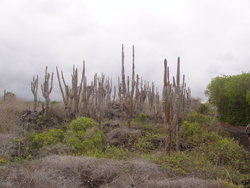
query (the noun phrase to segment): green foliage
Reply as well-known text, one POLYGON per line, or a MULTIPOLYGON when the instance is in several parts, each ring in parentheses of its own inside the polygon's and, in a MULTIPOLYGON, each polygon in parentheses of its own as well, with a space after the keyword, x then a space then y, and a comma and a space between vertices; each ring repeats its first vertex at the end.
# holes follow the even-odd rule
POLYGON ((197 116, 198 121, 203 122, 203 124, 197 122, 197 121, 192 122, 185 121, 181 126, 181 142, 182 148, 186 149, 188 148, 190 152, 187 151, 178 153, 172 154, 167 159, 167 165, 171 165, 178 171, 184 173, 189 173, 198 171, 202 172, 204 165, 206 170, 205 172, 211 175, 216 168, 216 177, 227 179, 233 179, 234 181, 238 181, 240 176, 244 179, 244 175, 240 175, 240 172, 245 170, 249 168, 250 164, 249 160, 247 158, 247 154, 239 143, 233 139, 224 137, 219 135, 215 132, 206 130, 204 125, 208 122, 202 120, 201 116, 197 116), (185 160, 188 161, 191 160, 188 164, 183 164, 185 160), (197 160, 196 162, 192 162, 192 160, 197 160), (195 159, 196 155, 199 159, 195 159), (184 166, 184 169, 179 166, 184 166), (173 158, 176 157, 176 159, 173 158))
POLYGON ((204 125, 210 123, 213 119, 214 121, 214 118, 210 116, 199 113, 191 113, 193 114, 188 114, 186 118, 184 119, 187 121, 204 125))
POLYGON ((230 123, 235 124, 241 125, 245 126, 250 120, 250 106, 249 102, 250 96, 249 92, 250 90, 250 73, 242 73, 244 74, 233 76, 225 76, 217 77, 211 81, 207 88, 206 93, 209 97, 209 102, 217 106, 218 111, 220 120, 230 123))
POLYGON ((175 152, 168 155, 162 153, 158 154, 145 155, 147 159, 149 159, 158 164, 164 169, 170 169, 174 172, 178 174, 187 175, 192 175, 199 176, 202 178, 212 178, 216 179, 218 178, 226 180, 235 182, 236 183, 240 183, 241 179, 245 178, 238 170, 233 168, 230 166, 222 166, 216 165, 212 162, 214 161, 209 160, 206 153, 194 151, 190 152, 184 151, 186 152, 175 152))
POLYGON ((222 138, 217 133, 206 130, 204 125, 195 122, 193 123, 187 122, 189 121, 184 121, 182 125, 180 130, 181 140, 182 147, 191 149, 192 148, 199 146, 203 144, 213 142, 218 140, 222 138))
POLYGON ((129 158, 129 151, 126 149, 122 147, 109 146, 109 144, 106 148, 105 153, 104 151, 102 156, 100 156, 100 157, 112 159, 121 160, 125 160, 129 158))
POLYGON ((106 150, 88 150, 84 155, 91 157, 101 158, 105 158, 119 160, 125 160, 129 159, 130 155, 130 153, 126 148, 122 147, 117 147, 108 145, 105 149, 106 150))
POLYGON ((135 120, 140 122, 144 122, 148 120, 148 116, 144 113, 143 112, 141 113, 137 116, 135 120))
POLYGON ((72 131, 76 132, 83 131, 85 132, 88 128, 95 127, 98 125, 96 121, 91 118, 85 117, 80 117, 76 119, 71 122, 69 126, 69 130, 72 131))
POLYGON ((51 101, 50 104, 53 105, 60 104, 60 102, 58 101, 51 101))
POLYGON ((52 130, 48 130, 41 132, 43 133, 32 133, 30 136, 30 140, 29 149, 33 150, 34 149, 38 149, 43 147, 46 146, 52 145, 58 143, 63 142, 65 136, 63 131, 59 129, 50 129, 52 130))
POLYGON ((248 90, 246 94, 246 100, 250 106, 250 90, 248 90))
POLYGON ((243 146, 240 146, 238 142, 234 140, 229 138, 225 138, 218 136, 218 140, 217 140, 213 142, 209 142, 205 145, 202 146, 196 149, 196 151, 204 153, 208 156, 207 157, 213 164, 221 166, 222 165, 230 165, 232 168, 240 170, 245 168, 245 165, 247 161, 247 158, 246 153, 242 147, 243 146))
POLYGON ((233 139, 223 137, 212 131, 210 131, 206 130, 202 124, 192 123, 185 121, 181 126, 181 135, 182 141, 181 139, 182 145, 183 145, 187 148, 194 148, 199 152, 206 153, 208 157, 214 164, 219 165, 230 165, 234 167, 234 168, 241 167, 242 167, 242 162, 245 161, 246 155, 244 149, 240 146, 238 142, 233 139))
POLYGON ((134 148, 135 146, 135 151, 144 152, 142 153, 147 153, 151 152, 151 151, 156 149, 156 146, 152 143, 152 139, 157 137, 155 136, 157 135, 147 134, 146 135, 139 138, 138 139, 136 142, 134 148))
POLYGON ((166 135, 165 133, 165 129, 161 127, 158 127, 154 125, 149 124, 143 125, 143 127, 144 130, 142 134, 135 142, 132 150, 137 152, 148 153, 149 153, 156 150, 156 149, 161 147, 162 145, 163 147, 163 143, 162 143, 166 135))
POLYGON ((198 112, 202 114, 207 114, 209 110, 207 105, 205 104, 201 104, 198 109, 198 112))
POLYGON ((103 149, 105 143, 104 136, 103 132, 97 127, 99 125, 93 119, 84 117, 77 118, 79 119, 74 120, 70 123, 68 131, 67 130, 66 142, 69 146, 73 147, 79 153, 83 153, 91 155, 97 152, 97 153, 103 149))
POLYGON ((0 156, 0 166, 6 165, 8 162, 6 159, 0 156))
POLYGON ((174 153, 167 155, 163 154, 153 155, 149 156, 149 160, 150 159, 157 163, 161 165, 162 168, 167 169, 171 169, 181 174, 185 174, 186 175, 191 174, 206 172, 209 170, 212 170, 213 166, 211 162, 207 160, 205 155, 203 154, 197 154, 190 152, 174 152, 174 153))

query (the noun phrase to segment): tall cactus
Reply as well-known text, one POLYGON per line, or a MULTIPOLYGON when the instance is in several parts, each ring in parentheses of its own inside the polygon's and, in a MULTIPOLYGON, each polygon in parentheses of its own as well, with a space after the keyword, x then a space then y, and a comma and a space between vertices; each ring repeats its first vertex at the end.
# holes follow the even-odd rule
POLYGON ((73 72, 71 76, 71 87, 68 86, 65 81, 63 71, 61 71, 61 77, 63 82, 64 88, 64 90, 63 90, 61 82, 60 75, 58 69, 58 67, 56 67, 57 72, 57 76, 61 93, 63 98, 63 101, 65 106, 66 114, 68 115, 72 114, 73 116, 77 117, 79 113, 80 99, 82 91, 83 85, 83 83, 85 79, 85 61, 83 61, 83 67, 81 80, 79 86, 78 85, 78 69, 73 66, 73 72))
POLYGON ((180 79, 180 59, 178 56, 177 63, 177 70, 176 79, 174 76, 172 85, 169 80, 169 68, 167 65, 167 61, 165 58, 164 63, 164 75, 163 96, 163 105, 164 119, 166 130, 165 148, 166 152, 170 152, 175 149, 177 152, 179 149, 179 133, 180 125, 182 121, 185 107, 186 94, 185 87, 185 77, 183 74, 183 82, 181 86, 180 79))
POLYGON ((37 99, 38 84, 38 75, 37 75, 36 79, 34 75, 33 78, 33 79, 31 83, 31 90, 34 97, 34 105, 33 109, 35 113, 36 111, 38 102, 37 99))
POLYGON ((50 96, 53 86, 53 71, 52 73, 52 74, 51 74, 47 72, 48 68, 46 65, 44 80, 44 82, 45 83, 41 84, 41 88, 43 96, 45 100, 45 115, 47 116, 49 108, 50 99, 49 94, 50 96))

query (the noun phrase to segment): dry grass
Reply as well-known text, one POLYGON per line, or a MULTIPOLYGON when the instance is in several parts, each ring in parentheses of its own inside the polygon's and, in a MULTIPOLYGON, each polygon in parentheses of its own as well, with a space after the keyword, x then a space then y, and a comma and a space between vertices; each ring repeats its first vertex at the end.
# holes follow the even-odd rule
POLYGON ((2 99, 0 102, 0 132, 5 133, 14 133, 19 129, 18 122, 19 121, 18 117, 18 113, 30 108, 30 105, 26 103, 22 100, 15 97, 10 97, 12 98, 7 98, 3 101, 2 99))
POLYGON ((15 147, 12 141, 12 140, 14 137, 14 135, 12 134, 1 134, 0 132, 0 156, 8 157, 9 156, 13 153, 14 147, 15 147))
POLYGON ((65 118, 66 116, 65 108, 63 103, 62 102, 58 102, 54 104, 55 103, 52 103, 50 104, 49 115, 53 117, 56 117, 65 118))
POLYGON ((49 156, 40 160, 34 161, 27 164, 19 164, 2 167, 0 169, 0 187, 5 188, 10 188, 15 187, 19 188, 23 187, 28 188, 62 188, 70 187, 74 188, 87 187, 103 187, 107 188, 128 187, 155 187, 153 188, 162 187, 183 188, 192 187, 207 188, 226 187, 221 181, 209 180, 204 180, 193 178, 172 179, 168 178, 165 172, 159 169, 157 165, 143 160, 119 161, 104 159, 99 159, 83 157, 61 156, 57 156, 49 156))

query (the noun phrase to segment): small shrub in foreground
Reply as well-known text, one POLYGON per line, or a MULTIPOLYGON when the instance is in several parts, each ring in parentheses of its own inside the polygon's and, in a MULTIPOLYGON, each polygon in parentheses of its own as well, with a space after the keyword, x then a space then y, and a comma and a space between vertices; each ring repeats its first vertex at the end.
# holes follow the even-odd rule
POLYGON ((69 126, 69 130, 72 131, 76 132, 81 131, 85 131, 89 128, 98 126, 98 123, 94 120, 92 118, 84 117, 80 117, 76 119, 71 122, 69 126))
POLYGON ((3 165, 7 164, 8 161, 4 158, 0 156, 0 166, 4 166, 3 165))
POLYGON ((30 142, 29 147, 31 150, 36 149, 42 148, 42 147, 51 145, 56 144, 62 142, 63 142, 64 138, 65 135, 63 131, 59 129, 50 129, 52 130, 47 130, 40 133, 32 133, 30 136, 30 142))
POLYGON ((97 153, 103 149, 105 142, 104 135, 103 131, 99 130, 97 122, 92 119, 92 118, 81 117, 74 120, 72 121, 67 132, 66 138, 65 140, 68 145, 74 148, 77 152, 78 153, 86 153, 84 154, 91 153, 97 153))
POLYGON ((244 175, 240 174, 240 172, 230 166, 218 166, 214 165, 209 159, 208 160, 206 154, 202 153, 192 152, 176 152, 168 155, 164 154, 152 155, 146 155, 146 159, 147 158, 154 162, 158 164, 164 169, 171 169, 173 172, 178 173, 181 175, 194 175, 197 177, 203 178, 222 179, 229 181, 239 184, 241 183, 241 179, 244 179, 244 175))
POLYGON ((193 123, 195 122, 199 124, 202 124, 203 125, 212 121, 213 120, 215 120, 215 118, 210 116, 195 112, 195 113, 188 114, 185 119, 185 120, 193 123))
POLYGON ((197 123, 193 123, 186 121, 185 120, 181 126, 180 132, 181 138, 181 143, 182 147, 186 148, 190 148, 190 149, 201 145, 205 143, 213 142, 221 139, 222 137, 217 134, 217 133, 210 131, 206 130, 204 127, 204 125, 197 123))
POLYGON ((246 153, 243 148, 244 147, 240 146, 238 142, 232 139, 228 138, 218 137, 221 138, 216 141, 207 143, 207 144, 195 149, 196 151, 201 152, 206 154, 208 159, 213 162, 213 164, 218 166, 225 165, 229 165, 236 169, 240 170, 244 168, 247 162, 247 158, 246 153))
POLYGON ((138 138, 135 143, 134 146, 134 150, 137 151, 144 153, 149 153, 164 145, 163 144, 162 141, 164 140, 165 134, 153 133, 147 131, 145 135, 138 138))
POLYGON ((139 122, 144 122, 148 120, 148 116, 146 114, 142 112, 143 113, 141 113, 134 119, 139 122))

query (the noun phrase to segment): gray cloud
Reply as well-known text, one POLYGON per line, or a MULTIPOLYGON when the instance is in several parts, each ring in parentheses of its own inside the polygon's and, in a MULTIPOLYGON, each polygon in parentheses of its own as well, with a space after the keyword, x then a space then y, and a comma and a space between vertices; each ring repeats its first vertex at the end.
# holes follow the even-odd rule
MULTIPOLYGON (((102 1, 94 0, 89 1, 73 0, 21 0, 1 0, 0 5, 0 72, 1 76, 0 85, 0 93, 5 88, 27 99, 31 99, 30 84, 33 75, 39 74, 41 84, 45 67, 49 65, 49 71, 55 71, 56 66, 63 70, 69 81, 73 63, 80 68, 85 58, 88 78, 91 81, 95 71, 99 74, 104 73, 111 76, 115 81, 120 73, 121 55, 121 44, 125 43, 125 55, 126 71, 129 75, 131 68, 131 47, 134 43, 136 50, 136 70, 144 79, 155 82, 158 87, 162 88, 163 64, 164 57, 168 59, 171 75, 175 75, 177 57, 181 56, 181 70, 186 76, 187 84, 191 87, 193 96, 205 99, 204 92, 207 85, 213 77, 223 74, 237 74, 250 71, 249 56, 250 39, 248 36, 250 32, 250 16, 249 12, 250 4, 247 0, 232 1, 224 0, 218 1, 192 0, 188 1, 180 0, 175 1, 165 0, 146 1, 138 0, 117 1, 113 0, 102 1)), ((54 85, 53 99, 57 99, 59 95, 58 86, 54 85)), ((58 82, 55 77, 55 84, 58 82)))

